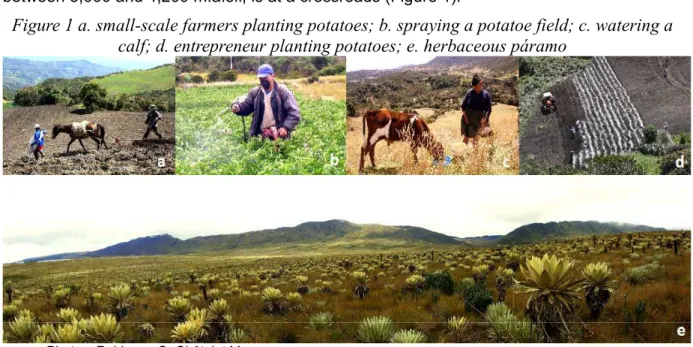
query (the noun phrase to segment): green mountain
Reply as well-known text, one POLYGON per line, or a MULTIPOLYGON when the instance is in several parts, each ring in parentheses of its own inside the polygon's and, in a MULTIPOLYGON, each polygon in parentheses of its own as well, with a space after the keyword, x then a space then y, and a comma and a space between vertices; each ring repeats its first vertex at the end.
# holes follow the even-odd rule
POLYGON ((10 100, 15 91, 23 87, 32 86, 50 78, 73 78, 89 76, 94 77, 101 76, 121 71, 121 69, 116 67, 110 67, 92 63, 86 60, 62 61, 36 61, 25 59, 7 58, 3 58, 3 97, 10 100))
MULTIPOLYGON (((456 246, 466 247, 467 245, 452 237, 422 228, 410 226, 389 226, 373 224, 357 224, 341 220, 330 220, 323 222, 308 222, 292 227, 286 227, 241 233, 197 237, 183 240, 167 235, 161 235, 142 237, 94 251, 80 254, 75 254, 74 258, 93 257, 148 255, 181 254, 219 252, 231 252, 235 254, 273 254, 280 250, 284 252, 326 252, 350 250, 388 250, 427 247, 456 246)), ((48 257, 32 258, 31 261, 42 261, 55 259, 53 255, 48 257)))
POLYGON ((547 241, 547 240, 572 238, 581 236, 604 235, 632 232, 666 231, 666 229, 647 226, 621 223, 604 223, 593 221, 566 221, 564 222, 534 223, 522 226, 514 230, 496 242, 499 244, 505 245, 514 244, 526 244, 547 241))
POLYGON ((357 224, 342 220, 329 220, 322 222, 308 222, 292 227, 285 227, 234 234, 203 236, 182 240, 167 234, 137 238, 94 251, 64 254, 25 259, 24 262, 82 258, 89 257, 132 256, 207 253, 229 253, 233 255, 256 256, 291 254, 323 254, 341 252, 411 250, 450 247, 458 248, 481 247, 489 247, 499 244, 525 244, 581 236, 602 235, 630 232, 666 231, 666 229, 640 225, 612 223, 603 223, 592 221, 557 222, 528 224, 516 229, 504 236, 498 235, 464 238, 453 237, 415 226, 390 226, 375 224, 357 224))

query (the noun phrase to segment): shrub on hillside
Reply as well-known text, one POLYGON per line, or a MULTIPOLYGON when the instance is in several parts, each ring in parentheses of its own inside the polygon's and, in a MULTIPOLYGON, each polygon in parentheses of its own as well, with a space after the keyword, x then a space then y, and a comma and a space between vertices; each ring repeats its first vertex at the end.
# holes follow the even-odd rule
POLYGON ((318 73, 319 76, 327 76, 342 75, 346 73, 346 64, 335 64, 337 65, 328 66, 321 69, 318 73))
POLYGON ((351 99, 347 100, 347 116, 350 117, 358 117, 356 107, 353 102, 351 99))
POLYGON ((107 93, 106 89, 102 87, 95 83, 85 83, 80 92, 80 97, 85 108, 88 113, 94 112, 96 110, 104 108, 105 103, 106 101, 107 93))
POLYGON ((610 155, 608 156, 601 156, 594 158, 591 162, 590 170, 592 174, 601 175, 644 175, 645 171, 644 167, 636 161, 636 159, 632 156, 610 155))
POLYGON ((236 80, 237 79, 237 75, 235 71, 231 70, 221 71, 216 71, 216 70, 209 73, 209 81, 229 81, 231 82, 236 80))
POLYGON ((437 271, 433 273, 425 275, 425 289, 436 289, 447 295, 453 295, 455 288, 455 282, 449 272, 445 271, 437 271))
POLYGON ((13 101, 15 105, 20 106, 32 106, 37 105, 39 100, 39 95, 36 87, 27 87, 18 90, 15 95, 13 101))
POLYGON ((428 77, 427 81, 430 85, 433 90, 437 90, 457 87, 460 85, 460 81, 459 77, 452 75, 444 74, 441 74, 428 77))
POLYGON ((645 143, 649 144, 654 143, 657 141, 657 130, 655 127, 650 125, 644 128, 643 132, 645 143))
POLYGON ((672 153, 662 157, 660 166, 661 174, 664 175, 691 175, 691 167, 690 162, 691 158, 690 151, 691 150, 687 149, 682 151, 672 153), (677 160, 681 161, 680 160, 683 155, 684 161, 684 167, 680 169, 677 165, 677 160))
POLYGON ((319 81, 319 77, 317 75, 314 75, 310 76, 307 80, 308 83, 311 84, 319 81))
POLYGON ((558 166, 543 166, 539 164, 528 158, 523 158, 520 162, 520 173, 523 175, 579 175, 584 174, 587 172, 576 169, 571 166, 562 165, 558 166))
POLYGON ((487 307, 493 303, 493 299, 490 292, 488 290, 483 284, 477 284, 473 285, 464 287, 462 294, 465 305, 465 308, 469 311, 480 313, 486 311, 487 307))
POLYGON ((320 70, 330 64, 330 59, 329 57, 321 56, 317 56, 316 57, 312 57, 310 58, 312 65, 316 68, 314 69, 320 70))
POLYGON ((39 96, 38 105, 54 105, 59 103, 63 99, 60 91, 52 87, 48 86, 46 87, 40 87, 38 90, 39 96))

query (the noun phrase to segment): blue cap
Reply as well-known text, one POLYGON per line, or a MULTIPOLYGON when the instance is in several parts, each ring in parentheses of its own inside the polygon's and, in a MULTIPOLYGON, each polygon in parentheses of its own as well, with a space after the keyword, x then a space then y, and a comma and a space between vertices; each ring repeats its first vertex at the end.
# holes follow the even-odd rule
POLYGON ((258 72, 257 77, 262 78, 266 77, 269 75, 274 73, 273 70, 273 68, 268 64, 263 64, 258 68, 258 72))

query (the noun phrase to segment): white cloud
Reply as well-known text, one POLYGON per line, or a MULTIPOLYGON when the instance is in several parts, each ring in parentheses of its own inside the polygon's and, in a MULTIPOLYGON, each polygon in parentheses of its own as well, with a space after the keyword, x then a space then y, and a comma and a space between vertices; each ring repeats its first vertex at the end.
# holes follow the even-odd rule
POLYGON ((690 184, 682 177, 574 177, 529 176, 517 177, 481 176, 419 177, 363 177, 359 176, 339 177, 304 176, 292 177, 132 177, 28 177, 4 176, 2 182, 3 263, 31 257, 67 252, 93 250, 142 236, 167 233, 182 239, 203 235, 234 233, 299 224, 308 221, 343 219, 358 223, 376 223, 394 225, 413 225, 460 237, 507 233, 526 223, 568 220, 592 220, 626 222, 673 228, 690 228, 690 184))

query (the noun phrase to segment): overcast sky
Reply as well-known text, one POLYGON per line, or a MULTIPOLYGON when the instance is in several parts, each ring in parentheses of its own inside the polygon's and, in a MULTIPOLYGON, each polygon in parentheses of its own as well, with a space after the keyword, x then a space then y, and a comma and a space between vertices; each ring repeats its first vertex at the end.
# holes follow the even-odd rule
POLYGON ((347 71, 391 69, 407 65, 427 63, 436 57, 435 55, 397 55, 394 59, 391 55, 383 54, 378 55, 358 55, 350 56, 347 60, 347 71))
POLYGON ((691 190, 689 182, 675 177, 500 177, 496 176, 408 177, 182 177, 26 177, 4 176, 2 192, 2 260, 6 263, 28 258, 66 252, 94 250, 142 236, 167 233, 182 239, 203 235, 234 233, 295 225, 308 221, 343 219, 358 223, 377 223, 391 225, 413 225, 460 237, 505 234, 527 223, 569 220, 589 220, 627 222, 670 228, 691 228, 689 197, 691 190))
POLYGON ((174 63, 174 58, 170 57, 142 56, 134 58, 113 57, 97 56, 99 57, 79 56, 44 56, 40 57, 34 56, 16 56, 11 58, 24 59, 38 61, 62 61, 85 60, 101 65, 120 68, 124 70, 147 69, 161 65, 174 63))

